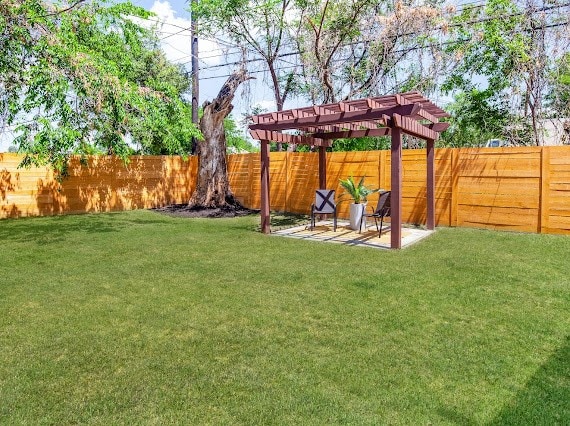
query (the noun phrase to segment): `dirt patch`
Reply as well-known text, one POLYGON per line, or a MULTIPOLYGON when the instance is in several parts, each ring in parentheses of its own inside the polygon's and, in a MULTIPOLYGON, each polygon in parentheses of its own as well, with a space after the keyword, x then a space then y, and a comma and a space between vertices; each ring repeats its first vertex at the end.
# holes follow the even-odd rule
POLYGON ((234 206, 230 205, 220 208, 211 208, 195 207, 189 208, 187 204, 174 204, 163 207, 150 209, 154 211, 172 216, 191 218, 228 218, 245 216, 253 214, 259 214, 259 210, 254 210, 239 206, 234 206))

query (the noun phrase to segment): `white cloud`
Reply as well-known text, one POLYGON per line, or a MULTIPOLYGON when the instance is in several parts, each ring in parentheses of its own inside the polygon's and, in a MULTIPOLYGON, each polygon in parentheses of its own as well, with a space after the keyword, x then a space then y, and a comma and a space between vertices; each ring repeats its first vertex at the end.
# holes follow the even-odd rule
MULTIPOLYGON (((156 0, 149 10, 157 15, 149 19, 152 21, 144 21, 136 20, 142 25, 154 26, 157 30, 158 35, 161 40, 162 48, 167 58, 172 62, 186 64, 188 69, 191 59, 191 24, 188 12, 188 18, 182 17, 178 17, 176 12, 168 1, 164 1, 156 0)), ((203 57, 200 61, 200 66, 214 65, 219 64, 222 57, 215 54, 223 54, 220 46, 215 42, 203 39, 199 39, 199 57, 203 57)))

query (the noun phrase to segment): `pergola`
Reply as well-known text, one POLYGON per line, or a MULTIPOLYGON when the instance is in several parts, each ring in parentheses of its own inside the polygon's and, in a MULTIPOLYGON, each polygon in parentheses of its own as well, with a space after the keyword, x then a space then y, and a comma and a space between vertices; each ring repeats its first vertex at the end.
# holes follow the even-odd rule
POLYGON ((426 190, 427 207, 426 224, 428 229, 433 230, 435 226, 435 186, 434 143, 438 138, 440 133, 448 127, 449 123, 439 122, 440 118, 450 116, 418 92, 407 92, 398 94, 362 99, 261 114, 252 117, 253 123, 249 127, 251 136, 261 142, 261 228, 264 233, 270 233, 269 174, 269 142, 276 142, 302 144, 318 147, 319 157, 319 189, 326 189, 326 148, 331 146, 334 139, 384 136, 391 135, 391 249, 401 248, 402 222, 402 133, 425 140, 427 147, 426 163, 427 162, 426 190))

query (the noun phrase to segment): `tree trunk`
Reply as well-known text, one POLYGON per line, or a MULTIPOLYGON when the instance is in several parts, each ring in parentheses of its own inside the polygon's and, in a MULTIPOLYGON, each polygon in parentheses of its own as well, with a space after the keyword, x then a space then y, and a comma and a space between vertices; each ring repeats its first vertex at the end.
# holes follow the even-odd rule
POLYGON ((246 70, 242 68, 231 75, 222 87, 216 98, 211 102, 205 102, 203 106, 203 115, 200 121, 200 127, 204 140, 198 142, 196 153, 198 157, 198 167, 196 187, 189 201, 189 207, 219 208, 230 205, 235 206, 239 205, 230 189, 227 170, 226 143, 223 121, 231 112, 233 108, 232 102, 238 86, 252 77, 248 76, 246 70))

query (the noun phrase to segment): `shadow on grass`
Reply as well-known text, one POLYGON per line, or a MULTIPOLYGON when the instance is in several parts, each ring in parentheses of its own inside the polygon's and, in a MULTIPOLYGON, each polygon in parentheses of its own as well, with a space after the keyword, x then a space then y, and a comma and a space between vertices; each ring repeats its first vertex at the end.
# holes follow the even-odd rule
MULTIPOLYGON (((550 357, 548 361, 539 368, 535 374, 527 383, 524 389, 519 392, 512 400, 507 402, 503 408, 494 419, 486 424, 490 426, 517 425, 570 425, 570 337, 567 337, 562 347, 550 357)), ((452 409, 441 407, 437 411, 440 416, 453 423, 469 426, 479 424, 475 421, 452 409)))
POLYGON ((557 425, 570 425, 570 335, 561 348, 544 364, 540 368, 527 384, 525 388, 513 400, 508 403, 493 421, 488 424, 493 426, 504 425, 534 425, 538 424, 557 425))
POLYGON ((130 218, 124 215, 116 214, 106 214, 99 213, 95 214, 55 216, 45 218, 34 218, 6 219, 0 228, 0 240, 5 241, 34 241, 40 244, 59 242, 65 240, 67 235, 74 233, 83 233, 87 234, 117 232, 128 227, 135 225, 148 225, 164 223, 164 221, 159 219, 152 219, 130 218))
MULTIPOLYGON (((310 217, 306 215, 299 214, 285 213, 273 213, 272 211, 270 218, 270 224, 272 231, 308 224, 310 221, 310 217)), ((252 229, 257 232, 261 232, 261 226, 259 222, 252 229)))

